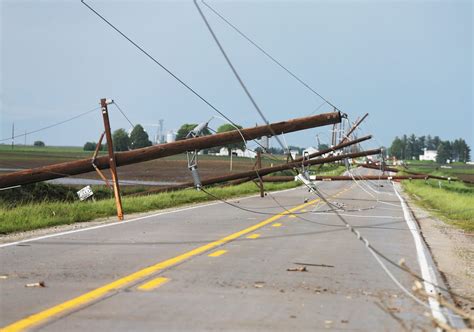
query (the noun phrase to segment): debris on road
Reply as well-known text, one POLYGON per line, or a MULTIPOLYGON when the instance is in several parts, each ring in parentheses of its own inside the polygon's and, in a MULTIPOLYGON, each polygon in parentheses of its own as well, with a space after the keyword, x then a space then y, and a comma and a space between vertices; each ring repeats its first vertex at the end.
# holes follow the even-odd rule
POLYGON ((263 288, 265 284, 266 283, 262 281, 258 281, 254 283, 254 287, 257 288, 263 288))
POLYGON ((294 272, 306 272, 308 271, 306 267, 307 266, 302 266, 304 267, 288 268, 287 271, 294 272))
POLYGON ((40 281, 40 282, 33 283, 29 283, 24 286, 26 287, 46 287, 45 284, 45 282, 44 281, 40 281))
POLYGON ((323 267, 334 268, 334 266, 333 265, 321 264, 304 263, 294 262, 293 264, 299 265, 310 266, 323 267))

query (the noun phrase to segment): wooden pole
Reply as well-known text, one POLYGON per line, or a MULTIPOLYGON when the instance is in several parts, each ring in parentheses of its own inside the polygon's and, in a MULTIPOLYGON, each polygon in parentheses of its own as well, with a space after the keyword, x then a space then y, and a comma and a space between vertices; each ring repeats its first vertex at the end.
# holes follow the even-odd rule
POLYGON ((119 220, 123 220, 123 215, 122 204, 121 200, 119 183, 117 174, 115 156, 113 149, 113 144, 108 113, 107 101, 104 97, 101 101, 101 107, 103 118, 105 131, 106 135, 108 152, 109 160, 109 165, 111 173, 114 191, 115 201, 116 202, 117 214, 119 220))
MULTIPOLYGON (((261 152, 259 149, 257 152, 256 169, 259 170, 262 168, 261 153, 261 152)), ((264 187, 263 182, 261 177, 259 177, 259 179, 260 195, 263 199, 264 195, 264 187)))
MULTIPOLYGON (((275 134, 288 133, 311 128, 336 123, 341 121, 341 115, 337 112, 332 112, 313 116, 285 121, 261 126, 215 134, 213 135, 191 138, 170 143, 157 145, 124 152, 116 152, 115 155, 116 166, 118 167, 179 154, 188 151, 200 150, 218 146, 223 146, 242 141, 242 135, 246 141, 271 135, 272 130, 275 134)), ((51 165, 9 173, 0 176, 0 189, 17 185, 21 185, 95 171, 89 159, 83 159, 74 161, 51 165)), ((99 169, 104 169, 109 168, 108 156, 101 156, 96 159, 95 164, 99 169)))

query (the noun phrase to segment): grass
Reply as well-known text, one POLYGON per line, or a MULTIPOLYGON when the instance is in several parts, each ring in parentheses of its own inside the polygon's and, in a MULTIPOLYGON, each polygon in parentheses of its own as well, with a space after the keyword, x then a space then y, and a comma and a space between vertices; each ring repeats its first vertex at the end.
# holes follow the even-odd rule
POLYGON ((447 181, 430 180, 425 183, 424 181, 403 181, 402 184, 406 192, 416 199, 417 204, 432 211, 437 216, 444 221, 455 226, 470 232, 474 232, 474 186, 472 186, 457 182, 448 183, 447 181), (441 189, 439 185, 441 182, 441 189))
POLYGON ((324 165, 320 168, 316 166, 317 167, 312 167, 310 170, 315 172, 310 174, 315 174, 321 176, 321 175, 334 176, 342 175, 346 170, 346 167, 340 164, 330 164, 328 165, 324 165))
POLYGON ((407 166, 409 171, 428 174, 432 175, 443 176, 451 177, 464 174, 465 175, 474 175, 474 166, 461 163, 456 163, 448 164, 444 165, 429 161, 406 161, 407 166))
MULTIPOLYGON (((99 218, 110 217, 116 215, 114 199, 103 199, 95 202, 89 201, 81 202, 47 201, 22 205, 11 208, 0 204, 0 234, 5 234, 67 224, 90 221, 99 218)), ((123 208, 126 214, 158 210, 189 204, 214 200, 205 193, 190 189, 178 191, 139 197, 123 197, 123 208)), ((224 199, 256 193, 260 189, 253 183, 245 183, 237 186, 209 188, 209 192, 218 197, 224 199)), ((296 181, 287 183, 265 183, 265 190, 270 191, 293 188, 299 185, 296 181)))

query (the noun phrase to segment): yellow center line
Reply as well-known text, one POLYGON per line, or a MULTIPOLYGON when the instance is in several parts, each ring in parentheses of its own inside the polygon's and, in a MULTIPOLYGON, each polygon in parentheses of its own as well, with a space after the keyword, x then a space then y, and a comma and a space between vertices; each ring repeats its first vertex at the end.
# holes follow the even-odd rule
POLYGON ((159 277, 152 280, 137 287, 137 289, 144 291, 149 291, 157 288, 165 283, 169 281, 169 278, 163 277, 159 277))
POLYGON ((280 227, 283 225, 280 223, 276 223, 271 225, 273 226, 271 227, 280 227))
POLYGON ((259 235, 261 234, 258 234, 254 233, 256 234, 252 234, 246 237, 246 238, 251 239, 255 239, 261 236, 259 235))
POLYGON ((216 251, 215 251, 212 253, 207 256, 209 257, 218 257, 226 253, 228 251, 226 250, 218 250, 216 251))
POLYGON ((298 216, 294 215, 289 215, 289 218, 295 218, 298 216))
POLYGON ((109 293, 125 287, 140 280, 150 276, 155 273, 178 264, 193 257, 204 253, 265 226, 291 213, 304 208, 315 203, 320 199, 316 199, 273 216, 261 222, 242 230, 177 256, 158 263, 140 270, 100 287, 69 300, 15 322, 1 329, 0 331, 5 332, 21 331, 43 323, 56 316, 66 313, 97 300, 101 298, 109 293))

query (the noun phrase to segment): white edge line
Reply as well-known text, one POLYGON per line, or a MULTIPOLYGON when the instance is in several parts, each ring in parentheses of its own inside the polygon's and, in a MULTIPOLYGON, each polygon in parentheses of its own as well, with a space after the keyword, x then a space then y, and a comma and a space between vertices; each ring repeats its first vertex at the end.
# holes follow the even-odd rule
MULTIPOLYGON (((0 244, 0 248, 12 246, 24 243, 32 242, 45 239, 50 238, 82 232, 104 228, 108 227, 124 225, 124 224, 141 220, 158 216, 163 215, 181 212, 194 209, 216 205, 225 203, 223 202, 219 201, 215 202, 177 209, 169 211, 160 212, 144 216, 118 222, 105 224, 82 228, 80 229, 61 232, 17 241, 13 242, 6 243, 0 244)), ((258 193, 255 195, 232 199, 231 201, 248 199, 256 197, 260 197, 258 193)), ((276 194, 288 191, 299 189, 299 187, 272 192, 276 194)))
MULTIPOLYGON (((423 279, 425 280, 424 285, 425 291, 429 294, 437 295, 437 291, 433 285, 438 285, 438 283, 434 269, 434 267, 428 264, 426 249, 421 238, 417 223, 413 219, 405 201, 400 195, 394 184, 393 187, 397 196, 400 201, 404 216, 413 237, 417 253, 418 261, 423 279)), ((439 302, 431 296, 428 300, 432 313, 433 317, 442 322, 447 324, 447 319, 442 313, 439 302)))

